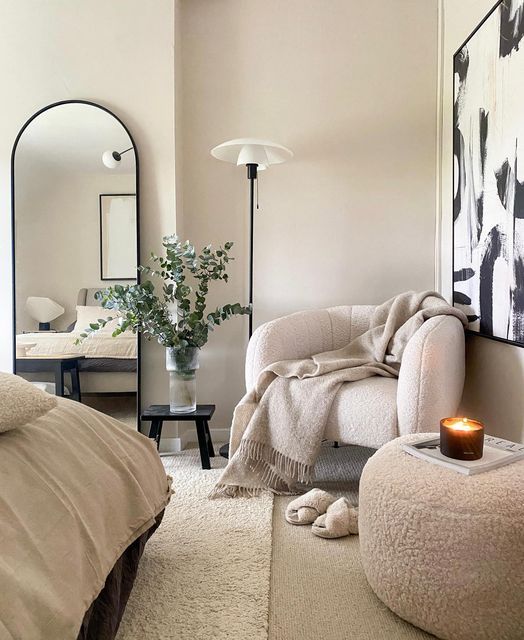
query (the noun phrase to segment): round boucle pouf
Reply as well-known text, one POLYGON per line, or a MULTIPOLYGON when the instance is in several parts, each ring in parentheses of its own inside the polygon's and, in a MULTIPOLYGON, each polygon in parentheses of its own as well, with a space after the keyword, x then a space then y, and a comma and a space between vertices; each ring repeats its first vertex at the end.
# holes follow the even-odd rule
POLYGON ((366 464, 360 482, 359 505, 359 534, 363 567, 371 588, 390 609, 409 622, 445 640, 524 640, 524 460, 471 477, 413 457, 401 449, 401 444, 438 434, 419 434, 399 438, 383 446, 366 464))

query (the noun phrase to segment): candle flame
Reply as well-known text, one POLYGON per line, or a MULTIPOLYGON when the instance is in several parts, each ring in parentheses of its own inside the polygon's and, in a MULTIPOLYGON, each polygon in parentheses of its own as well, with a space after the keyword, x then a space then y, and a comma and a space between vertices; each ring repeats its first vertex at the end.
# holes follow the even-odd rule
POLYGON ((451 428, 455 430, 464 431, 468 431, 475 430, 474 426, 470 424, 470 422, 468 418, 465 417, 451 425, 451 428))

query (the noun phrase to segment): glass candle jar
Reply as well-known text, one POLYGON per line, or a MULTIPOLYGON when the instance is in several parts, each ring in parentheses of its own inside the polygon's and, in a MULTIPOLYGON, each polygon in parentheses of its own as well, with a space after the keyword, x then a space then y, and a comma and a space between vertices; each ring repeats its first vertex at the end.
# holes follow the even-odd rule
POLYGON ((477 460, 483 457, 484 431, 484 427, 482 423, 478 421, 465 418, 446 418, 441 420, 440 425, 440 450, 442 454, 450 458, 461 460, 477 460))

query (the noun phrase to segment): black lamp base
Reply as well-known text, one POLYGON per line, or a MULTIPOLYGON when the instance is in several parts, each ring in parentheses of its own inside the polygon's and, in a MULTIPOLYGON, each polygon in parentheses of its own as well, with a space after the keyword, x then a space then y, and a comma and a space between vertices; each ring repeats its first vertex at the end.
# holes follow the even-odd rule
POLYGON ((44 331, 50 331, 50 322, 42 323, 43 322, 39 323, 39 331, 43 332, 44 331))
POLYGON ((229 459, 229 443, 227 443, 220 447, 219 452, 220 456, 226 459, 229 459))

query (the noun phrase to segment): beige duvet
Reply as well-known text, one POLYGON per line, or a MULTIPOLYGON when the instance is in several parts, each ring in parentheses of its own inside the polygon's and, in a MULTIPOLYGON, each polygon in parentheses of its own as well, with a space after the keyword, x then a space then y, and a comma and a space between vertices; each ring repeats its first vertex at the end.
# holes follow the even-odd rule
POLYGON ((127 546, 154 524, 155 516, 170 502, 170 486, 153 442, 119 422, 71 400, 59 399, 57 406, 46 414, 24 426, 0 434, 0 640, 67 640, 76 638, 85 612, 103 587, 107 575, 127 546))
POLYGON ((35 344, 32 348, 27 351, 27 356, 54 356, 80 354, 88 358, 102 358, 135 359, 137 355, 137 336, 131 333, 125 333, 114 338, 108 333, 93 334, 79 344, 75 344, 80 334, 74 333, 31 333, 16 335, 16 345, 35 344))

